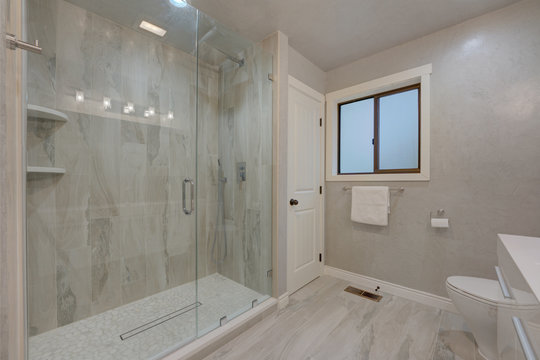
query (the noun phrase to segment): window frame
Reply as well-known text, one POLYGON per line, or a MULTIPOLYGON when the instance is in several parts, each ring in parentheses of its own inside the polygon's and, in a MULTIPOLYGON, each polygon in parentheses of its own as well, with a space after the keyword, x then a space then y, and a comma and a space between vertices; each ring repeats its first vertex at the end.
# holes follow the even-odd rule
POLYGON ((421 162, 421 102, 421 82, 413 84, 363 97, 340 102, 337 105, 338 109, 337 124, 337 175, 351 175, 380 174, 391 173, 395 174, 414 173, 420 173, 422 165, 421 162), (406 92, 414 89, 418 89, 418 167, 406 169, 380 169, 379 163, 380 157, 380 150, 379 146, 380 140, 379 134, 380 122, 380 98, 391 95, 406 92), (368 99, 373 99, 374 113, 373 119, 374 123, 373 146, 373 172, 341 172, 341 106, 361 101, 368 99))
POLYGON ((326 139, 325 143, 326 153, 325 169, 326 181, 351 182, 408 181, 430 181, 430 87, 432 68, 432 64, 428 64, 372 80, 349 87, 331 92, 326 94, 326 139), (338 109, 337 104, 356 99, 366 98, 377 94, 420 83, 420 114, 421 118, 420 127, 420 173, 392 173, 388 172, 353 174, 338 174, 338 109))

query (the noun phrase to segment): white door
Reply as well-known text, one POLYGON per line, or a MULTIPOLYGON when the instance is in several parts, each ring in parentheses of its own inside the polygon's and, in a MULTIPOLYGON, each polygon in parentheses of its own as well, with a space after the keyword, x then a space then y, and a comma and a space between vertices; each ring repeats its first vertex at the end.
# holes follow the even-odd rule
POLYGON ((322 257, 322 235, 323 223, 322 210, 323 206, 322 183, 323 175, 321 163, 324 138, 322 120, 324 109, 324 96, 289 75, 288 116, 288 200, 287 245, 287 273, 288 293, 291 294, 303 286, 321 275, 323 266, 322 257))

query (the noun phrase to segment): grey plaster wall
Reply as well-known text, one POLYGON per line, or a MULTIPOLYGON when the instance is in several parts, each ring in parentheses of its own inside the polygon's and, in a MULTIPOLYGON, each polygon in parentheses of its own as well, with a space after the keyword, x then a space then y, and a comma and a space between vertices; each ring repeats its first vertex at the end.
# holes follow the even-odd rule
POLYGON ((508 233, 540 236, 540 94, 540 2, 527 0, 351 63, 328 73, 328 90, 333 91, 425 64, 433 63, 431 83, 431 181, 414 183, 387 183, 392 186, 405 186, 405 193, 392 195, 391 213, 388 228, 351 223, 350 218, 350 192, 342 192, 343 182, 327 182, 326 207, 326 261, 328 265, 446 297, 445 278, 451 275, 462 275, 495 278, 493 267, 496 263, 496 233, 508 233), (435 230, 429 226, 429 212, 441 208, 446 210, 451 226, 446 230, 435 230))

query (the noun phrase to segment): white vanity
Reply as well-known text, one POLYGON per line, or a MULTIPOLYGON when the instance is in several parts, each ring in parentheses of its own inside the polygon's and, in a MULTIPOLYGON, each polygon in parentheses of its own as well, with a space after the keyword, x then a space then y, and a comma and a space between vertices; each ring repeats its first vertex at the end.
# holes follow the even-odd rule
POLYGON ((513 305, 499 307, 497 315, 497 343, 499 355, 499 359, 504 360, 524 359, 529 360, 540 360, 540 238, 511 235, 499 234, 497 248, 498 262, 497 273, 503 294, 505 298, 513 299, 513 305))

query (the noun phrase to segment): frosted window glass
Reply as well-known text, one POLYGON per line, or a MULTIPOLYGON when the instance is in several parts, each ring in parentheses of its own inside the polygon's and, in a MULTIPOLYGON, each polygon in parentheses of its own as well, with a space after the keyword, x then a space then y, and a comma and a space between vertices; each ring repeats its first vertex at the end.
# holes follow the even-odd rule
POLYGON ((374 166, 374 148, 372 142, 374 134, 374 98, 358 101, 340 106, 340 173, 369 173, 373 172, 374 166))
POLYGON ((414 169, 418 168, 418 138, 419 134, 418 109, 418 89, 415 89, 382 97, 379 100, 379 169, 383 170, 396 169, 414 169))

